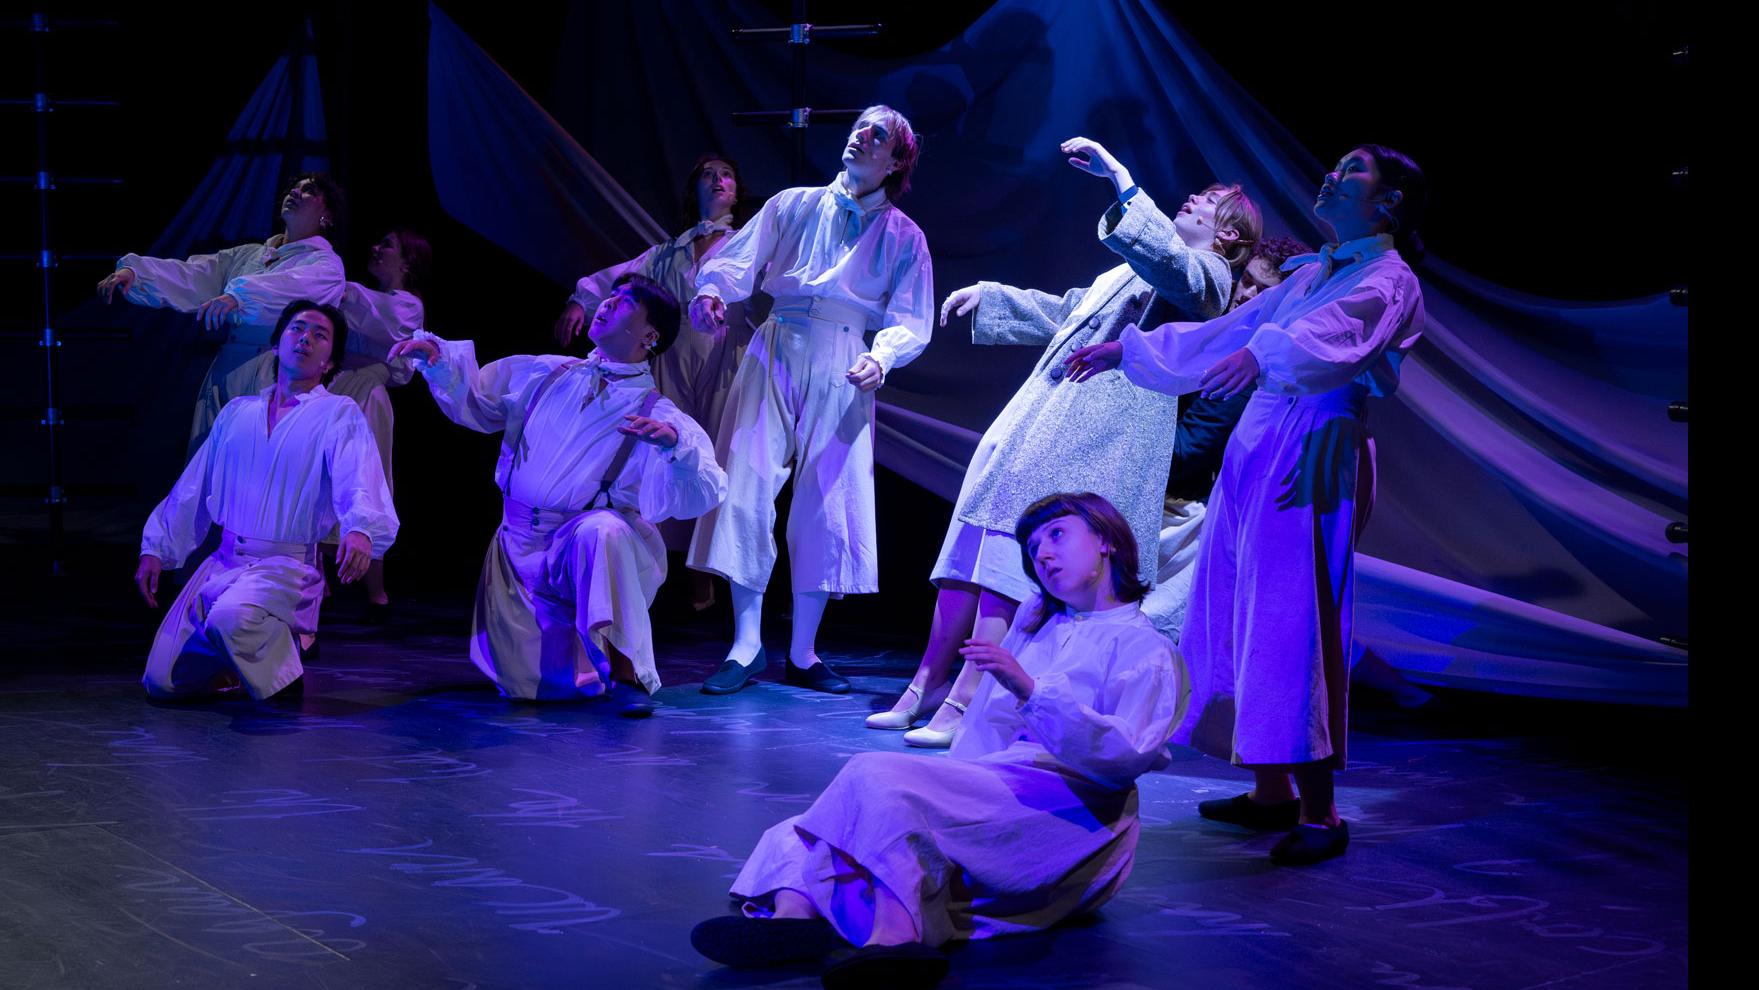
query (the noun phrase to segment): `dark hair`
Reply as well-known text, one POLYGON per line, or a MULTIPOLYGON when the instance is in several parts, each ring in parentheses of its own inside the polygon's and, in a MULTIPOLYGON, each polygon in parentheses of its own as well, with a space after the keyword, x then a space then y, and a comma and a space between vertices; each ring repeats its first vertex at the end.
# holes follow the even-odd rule
POLYGON ((426 238, 413 230, 403 227, 392 227, 386 234, 397 236, 400 252, 407 269, 404 288, 419 298, 424 298, 423 288, 431 276, 432 268, 432 248, 426 238))
POLYGON ((736 227, 745 219, 744 205, 748 200, 743 179, 737 162, 729 156, 718 152, 708 152, 699 157, 689 172, 682 191, 680 218, 685 228, 693 226, 701 220, 699 204, 696 187, 699 178, 710 163, 718 161, 727 165, 733 173, 735 184, 735 201, 733 207, 733 222, 736 227))
POLYGON ((617 278, 613 285, 613 292, 617 287, 629 286, 635 299, 643 308, 647 320, 659 333, 658 343, 650 352, 650 357, 656 357, 665 352, 674 342, 679 333, 682 319, 679 306, 672 294, 657 282, 645 276, 630 271, 617 278))
POLYGON ((1028 632, 1037 632, 1052 613, 1065 607, 1065 603, 1053 596, 1038 580, 1028 541, 1032 533, 1045 523, 1064 516, 1079 516, 1090 529, 1111 547, 1111 573, 1114 593, 1120 602, 1139 602, 1150 588, 1139 576, 1138 545, 1128 523, 1113 505, 1102 496, 1089 492, 1057 493, 1033 502, 1022 514, 1015 529, 1025 572, 1040 588, 1041 605, 1038 613, 1027 625, 1028 632))
MULTIPOLYGON (((331 221, 330 226, 324 229, 323 235, 336 247, 342 243, 347 220, 347 197, 340 184, 326 172, 313 171, 296 174, 284 185, 282 195, 303 181, 310 180, 323 199, 331 221)), ((278 208, 275 215, 280 216, 278 208)))
POLYGON ((338 307, 307 299, 297 299, 287 305, 278 318, 270 340, 271 351, 275 352, 286 328, 298 313, 314 310, 325 316, 332 325, 333 331, 332 340, 331 369, 321 377, 321 382, 327 385, 341 368, 343 355, 347 348, 348 326, 344 316, 338 307))
POLYGON ((1401 191, 1401 200, 1390 210, 1396 249, 1408 264, 1415 265, 1424 258, 1425 249, 1420 230, 1426 211, 1429 195, 1429 186, 1424 172, 1410 157, 1386 145, 1363 144, 1356 147, 1369 153, 1375 161, 1381 186, 1401 191))
POLYGON ((1299 255, 1313 253, 1313 248, 1292 237, 1269 237, 1261 241, 1253 251, 1252 259, 1263 259, 1269 262, 1277 270, 1290 258, 1299 255))

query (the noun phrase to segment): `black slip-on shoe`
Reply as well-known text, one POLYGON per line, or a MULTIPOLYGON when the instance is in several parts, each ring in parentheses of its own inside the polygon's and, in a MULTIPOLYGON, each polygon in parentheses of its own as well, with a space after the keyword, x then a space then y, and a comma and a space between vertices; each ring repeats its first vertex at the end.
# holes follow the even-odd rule
POLYGON ((635 719, 646 718, 654 713, 656 705, 651 696, 641 686, 620 681, 613 681, 607 695, 608 699, 620 717, 635 719))
POLYGON ((1296 866, 1313 864, 1341 855, 1348 845, 1348 833, 1347 824, 1341 820, 1335 827, 1312 824, 1298 825, 1270 850, 1270 859, 1277 864, 1296 866))
POLYGON ((1299 820, 1301 802, 1297 799, 1269 804, 1261 804, 1252 800, 1246 793, 1227 799, 1220 799, 1201 802, 1198 807, 1199 814, 1206 819, 1232 824, 1258 831, 1286 831, 1295 827, 1299 820))
POLYGON ((692 946, 703 956, 728 966, 739 967, 765 967, 814 961, 839 948, 848 948, 832 926, 822 918, 805 919, 785 918, 750 918, 739 916, 722 916, 702 922, 693 929, 690 936, 692 946))
POLYGON ((941 951, 921 943, 863 948, 827 967, 821 976, 821 983, 828 990, 910 990, 937 986, 949 972, 949 960, 941 951))
POLYGON ((735 693, 743 688, 754 674, 764 669, 767 665, 767 651, 761 648, 751 664, 743 665, 732 659, 725 659, 720 667, 703 682, 701 689, 702 693, 716 695, 735 693))
POLYGON ((783 679, 783 684, 836 694, 847 694, 853 689, 848 679, 839 674, 822 660, 808 667, 802 669, 791 662, 786 662, 783 679))

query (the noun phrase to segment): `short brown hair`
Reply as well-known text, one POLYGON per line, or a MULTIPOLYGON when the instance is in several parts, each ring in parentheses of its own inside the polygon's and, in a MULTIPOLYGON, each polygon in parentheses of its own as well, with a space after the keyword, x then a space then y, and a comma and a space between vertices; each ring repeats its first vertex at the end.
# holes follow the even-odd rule
POLYGON ((921 152, 921 142, 907 118, 891 107, 880 104, 867 107, 857 119, 851 130, 865 120, 878 118, 887 126, 892 138, 892 155, 897 166, 883 181, 889 201, 895 202, 909 191, 911 177, 921 152))
POLYGON ((1138 544, 1126 520, 1106 498, 1090 492, 1052 494, 1033 503, 1023 512, 1016 526, 1015 535, 1021 549, 1023 567, 1029 578, 1040 587, 1041 608, 1027 626, 1028 632, 1037 632, 1052 613, 1063 608, 1066 604, 1053 596, 1038 580, 1028 543, 1031 534, 1046 523, 1064 516, 1079 516, 1092 531, 1112 547, 1111 572, 1114 593, 1120 602, 1139 602, 1148 592, 1150 586, 1139 578, 1138 544))

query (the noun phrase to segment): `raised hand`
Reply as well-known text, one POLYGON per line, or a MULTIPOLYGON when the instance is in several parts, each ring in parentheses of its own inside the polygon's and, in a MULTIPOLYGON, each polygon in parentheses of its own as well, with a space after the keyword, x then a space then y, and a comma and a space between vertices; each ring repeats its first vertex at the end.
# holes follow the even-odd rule
POLYGON ((116 292, 121 291, 125 298, 128 291, 137 279, 136 273, 132 268, 124 267, 113 272, 98 283, 97 291, 107 304, 114 302, 116 292))
POLYGON ((429 339, 412 338, 395 343, 388 353, 388 360, 393 361, 406 356, 410 357, 430 365, 438 362, 440 355, 439 346, 429 339))
POLYGON ((964 316, 971 312, 979 303, 981 294, 980 287, 973 285, 955 291, 946 298, 940 312, 939 326, 945 327, 950 315, 964 316))
POLYGON ((1082 137, 1074 137, 1062 143, 1061 150, 1070 156, 1069 163, 1080 170, 1112 181, 1119 192, 1126 190, 1133 184, 1128 170, 1098 142, 1082 137))
POLYGON ((999 645, 975 639, 968 639, 959 651, 962 656, 981 670, 995 677, 998 683, 1021 701, 1028 699, 1035 688, 1035 680, 1024 671, 1014 656, 999 645))
POLYGON ((587 313, 580 304, 570 301, 564 308, 555 324, 554 331, 558 344, 564 347, 568 346, 584 327, 587 313))

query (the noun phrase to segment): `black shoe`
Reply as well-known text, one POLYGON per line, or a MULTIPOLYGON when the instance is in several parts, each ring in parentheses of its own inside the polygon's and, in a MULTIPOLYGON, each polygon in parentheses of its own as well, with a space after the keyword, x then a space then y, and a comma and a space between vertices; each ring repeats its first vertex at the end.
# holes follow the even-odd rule
POLYGON ((302 674, 280 690, 265 698, 264 702, 279 707, 297 708, 303 704, 305 683, 303 674, 302 674))
POLYGON ((732 659, 724 660, 718 669, 703 682, 701 689, 702 693, 714 695, 731 694, 741 690, 755 673, 764 669, 767 665, 767 652, 761 647, 750 665, 743 665, 732 659))
POLYGON ((656 706, 651 697, 642 686, 621 681, 613 681, 606 696, 621 717, 634 719, 647 718, 654 713, 656 706))
POLYGON ((737 967, 765 967, 816 960, 837 949, 848 947, 829 923, 821 918, 808 919, 723 916, 700 923, 691 932, 691 945, 703 956, 725 965, 737 967))
POLYGON ((1232 824, 1258 831, 1286 831, 1295 827, 1299 820, 1300 802, 1296 799, 1269 804, 1261 804, 1250 799, 1248 795, 1242 794, 1230 799, 1220 799, 1201 802, 1198 807, 1199 814, 1206 819, 1232 824))
POLYGON ((380 603, 368 601, 363 604, 359 618, 360 625, 383 626, 389 624, 394 615, 394 607, 390 602, 380 603))
POLYGON ((1341 820, 1336 827, 1305 824, 1297 826, 1270 850, 1270 860, 1280 865, 1310 865, 1341 855, 1348 845, 1348 833, 1347 824, 1341 820))
POLYGON ((936 949, 921 943, 907 943, 899 945, 862 948, 825 969, 821 977, 822 985, 828 990, 908 990, 937 986, 949 971, 949 961, 945 955, 936 949))
POLYGON ((852 686, 848 679, 837 673, 822 659, 809 667, 803 668, 794 665, 791 660, 785 663, 783 684, 836 694, 845 694, 851 692, 852 686))

